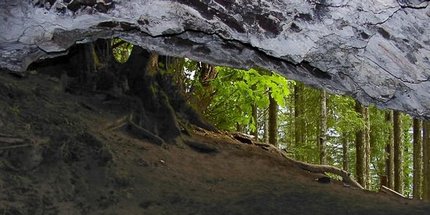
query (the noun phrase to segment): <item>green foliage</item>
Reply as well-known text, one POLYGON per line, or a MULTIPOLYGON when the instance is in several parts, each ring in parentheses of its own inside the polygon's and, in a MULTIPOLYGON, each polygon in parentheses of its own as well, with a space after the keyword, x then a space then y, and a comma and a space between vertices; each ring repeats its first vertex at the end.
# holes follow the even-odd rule
MULTIPOLYGON (((237 126, 249 126, 250 130, 256 129, 256 124, 252 119, 252 105, 255 104, 259 108, 266 108, 269 104, 268 93, 270 92, 273 97, 280 106, 285 106, 285 98, 289 93, 288 83, 285 78, 277 74, 259 71, 255 69, 245 70, 236 69, 225 67, 216 67, 218 74, 217 78, 211 81, 211 86, 214 90, 212 93, 212 101, 204 113, 209 120, 221 129, 230 130, 235 130, 237 126)), ((200 83, 195 86, 197 91, 204 90, 200 83)))
POLYGON ((132 44, 125 41, 119 38, 113 38, 112 41, 111 45, 113 48, 112 50, 115 60, 119 62, 119 63, 123 63, 127 62, 128 58, 130 57, 133 46, 132 44))

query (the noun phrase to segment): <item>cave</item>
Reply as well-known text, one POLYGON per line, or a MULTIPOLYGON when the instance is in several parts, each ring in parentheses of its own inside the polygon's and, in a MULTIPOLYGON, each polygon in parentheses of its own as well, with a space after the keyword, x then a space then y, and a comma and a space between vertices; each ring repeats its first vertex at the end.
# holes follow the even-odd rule
POLYGON ((272 145, 259 142, 244 134, 223 132, 210 123, 182 97, 175 82, 175 74, 165 74, 180 59, 190 59, 205 65, 218 65, 246 70, 256 68, 274 72, 325 92, 349 96, 365 106, 374 105, 379 108, 405 112, 420 120, 428 120, 430 116, 430 23, 429 0, 351 1, 335 0, 235 1, 213 0, 198 1, 178 0, 131 1, 47 0, 21 1, 0 1, 0 72, 0 96, 5 99, 0 104, 5 107, 0 113, 0 187, 5 190, 0 196, 0 212, 7 214, 61 214, 68 210, 73 214, 176 213, 205 214, 254 213, 258 214, 289 213, 313 214, 318 211, 344 213, 352 208, 356 212, 374 213, 380 207, 374 202, 383 201, 381 214, 426 213, 430 206, 422 202, 411 202, 407 196, 387 188, 376 194, 367 194, 362 181, 357 182, 348 171, 332 166, 310 164, 292 159, 286 151, 272 145), (130 45, 130 57, 122 62, 114 59, 113 47, 130 45), (269 166, 286 169, 288 173, 279 173, 269 166), (302 206, 283 208, 285 202, 302 206), (304 188, 313 182, 311 193, 304 188), (225 161, 224 157, 234 157, 234 162, 225 161), (257 175, 251 177, 253 169, 252 161, 257 175), (332 183, 334 188, 320 187, 332 183), (269 184, 281 187, 279 192, 269 184), (281 176, 286 178, 287 183, 281 182, 281 176), (232 198, 222 199, 228 193, 232 198))

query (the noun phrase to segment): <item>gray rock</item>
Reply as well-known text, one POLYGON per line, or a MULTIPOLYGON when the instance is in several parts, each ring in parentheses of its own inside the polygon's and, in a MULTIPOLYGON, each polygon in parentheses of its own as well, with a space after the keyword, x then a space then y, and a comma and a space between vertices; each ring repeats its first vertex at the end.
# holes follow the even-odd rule
POLYGON ((374 103, 380 107, 401 110, 417 116, 430 118, 430 43, 429 0, 365 0, 361 1, 339 0, 234 0, 230 1, 220 0, 193 1, 183 0, 148 0, 110 1, 101 5, 74 5, 72 10, 67 2, 58 0, 48 7, 38 1, 34 4, 28 1, 2 0, 0 4, 0 53, 2 57, 0 67, 16 71, 24 71, 33 61, 65 54, 74 43, 84 43, 100 38, 120 37, 146 48, 167 55, 191 58, 209 63, 247 68, 258 66, 277 71, 291 79, 303 81, 310 85, 326 89, 332 92, 351 95, 364 104, 374 103))

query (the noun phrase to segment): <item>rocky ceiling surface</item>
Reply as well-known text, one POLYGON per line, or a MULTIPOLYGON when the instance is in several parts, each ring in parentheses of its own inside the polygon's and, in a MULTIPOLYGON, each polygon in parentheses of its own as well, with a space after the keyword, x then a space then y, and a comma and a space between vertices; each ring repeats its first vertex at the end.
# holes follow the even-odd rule
POLYGON ((1 58, 0 67, 17 72, 25 71, 31 62, 66 54, 69 47, 77 43, 85 43, 100 38, 120 37, 133 43, 162 54, 190 58, 214 64, 246 68, 258 66, 277 71, 291 79, 303 81, 308 84, 326 89, 332 92, 350 94, 364 104, 374 103, 381 107, 402 110, 417 116, 430 117, 430 8, 428 0, 230 0, 131 0, 125 1, 111 0, 0 0, 0 50, 1 58))

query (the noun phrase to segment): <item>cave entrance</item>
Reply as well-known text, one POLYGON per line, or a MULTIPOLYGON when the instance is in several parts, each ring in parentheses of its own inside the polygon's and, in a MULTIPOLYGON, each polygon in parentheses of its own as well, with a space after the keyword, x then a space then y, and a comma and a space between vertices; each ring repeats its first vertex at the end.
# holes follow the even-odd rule
MULTIPOLYGON (((174 143, 194 144, 187 141, 191 130, 197 127, 212 131, 219 129, 230 132, 233 137, 245 143, 267 142, 280 148, 297 160, 318 164, 329 164, 347 171, 354 171, 359 183, 369 189, 376 189, 383 185, 394 187, 393 181, 394 158, 395 138, 402 138, 396 142, 403 146, 402 160, 411 161, 413 157, 412 146, 414 130, 422 122, 405 114, 363 105, 349 97, 327 93, 325 90, 315 89, 297 81, 288 80, 279 74, 260 68, 245 70, 213 65, 188 59, 160 55, 119 39, 112 40, 98 40, 93 43, 77 45, 71 48, 68 55, 32 64, 29 69, 56 77, 61 80, 65 91, 73 94, 100 95, 104 96, 104 101, 127 98, 130 105, 123 118, 112 123, 109 129, 125 129, 133 135, 159 145, 174 143)), ((403 174, 409 174, 413 171, 412 161, 404 167, 403 174)), ((411 182, 406 181, 405 188, 411 193, 411 182)), ((199 145, 198 150, 211 150, 199 145)))

